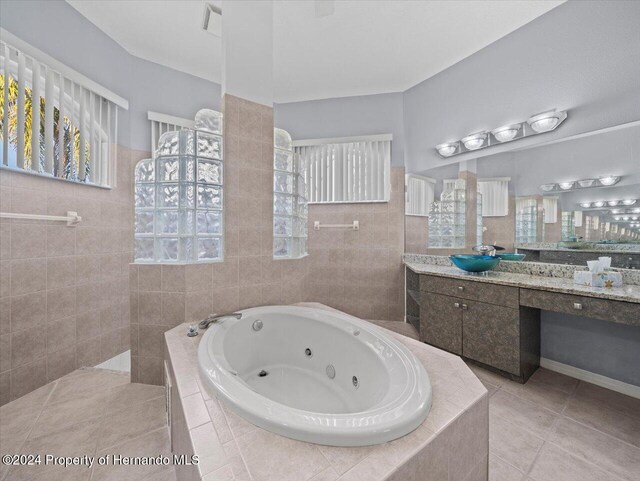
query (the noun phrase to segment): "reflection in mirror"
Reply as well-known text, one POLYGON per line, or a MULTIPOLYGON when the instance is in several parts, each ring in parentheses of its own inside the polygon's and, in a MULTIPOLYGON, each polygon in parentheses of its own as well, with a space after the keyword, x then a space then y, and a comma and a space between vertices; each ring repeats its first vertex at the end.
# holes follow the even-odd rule
POLYGON ((472 247, 480 244, 499 245, 508 252, 526 253, 526 260, 575 264, 583 264, 605 249, 612 258, 612 266, 640 268, 640 163, 637 156, 640 151, 640 121, 544 144, 487 156, 476 160, 449 164, 406 176, 407 183, 405 248, 407 253, 443 255, 471 252, 472 247))

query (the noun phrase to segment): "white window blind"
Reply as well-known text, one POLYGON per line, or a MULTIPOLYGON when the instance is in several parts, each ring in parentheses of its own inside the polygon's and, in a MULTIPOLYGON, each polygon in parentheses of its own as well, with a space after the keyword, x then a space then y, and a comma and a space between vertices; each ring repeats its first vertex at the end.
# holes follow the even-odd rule
POLYGON ((406 184, 406 198, 405 215, 429 216, 429 207, 434 202, 435 188, 435 180, 427 177, 407 173, 405 182, 406 184))
POLYGON ((456 188, 456 183, 461 179, 443 179, 443 192, 452 191, 456 188))
POLYGON ((482 214, 484 217, 493 216, 508 216, 508 210, 509 199, 508 188, 508 184, 511 178, 501 178, 497 179, 479 179, 477 183, 477 190, 482 196, 482 214))
POLYGON ((194 120, 182 118, 156 112, 148 111, 148 119, 151 125, 151 147, 152 157, 155 158, 156 154, 156 147, 161 136, 167 132, 177 131, 183 129, 195 129, 195 122, 194 120))
POLYGON ((2 155, 0 164, 5 167, 58 178, 106 187, 115 186, 115 151, 114 146, 117 142, 118 108, 128 109, 128 102, 2 29, 3 42, 0 42, 0 99, 2 103, 2 126, 1 133, 2 155))
POLYGON ((574 227, 582 227, 583 225, 583 212, 581 211, 575 211, 574 214, 574 227))
POLYGON ((294 142, 295 151, 308 167, 306 177, 309 193, 309 203, 324 203, 389 201, 390 195, 391 135, 385 135, 351 139, 324 139, 294 142))
POLYGON ((556 223, 558 220, 557 210, 558 204, 558 197, 544 197, 543 199, 544 219, 544 223, 556 223))

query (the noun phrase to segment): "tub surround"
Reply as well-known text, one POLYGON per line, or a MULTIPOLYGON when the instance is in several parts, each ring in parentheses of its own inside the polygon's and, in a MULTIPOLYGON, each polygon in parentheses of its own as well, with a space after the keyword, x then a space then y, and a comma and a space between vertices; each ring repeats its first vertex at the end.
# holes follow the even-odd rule
POLYGON ((249 423, 207 393, 198 375, 197 347, 203 335, 192 338, 186 337, 187 325, 183 324, 165 333, 165 357, 171 393, 172 415, 172 449, 174 453, 197 454, 201 457, 199 466, 177 467, 178 479, 188 480, 250 477, 258 481, 272 479, 301 481, 314 479, 366 481, 387 479, 397 481, 412 479, 420 472, 420 479, 438 481, 445 479, 487 481, 488 472, 488 392, 459 357, 392 332, 388 332, 413 352, 427 370, 433 386, 433 402, 431 411, 425 422, 410 434, 386 444, 354 448, 324 446, 297 441, 273 434, 249 423))
POLYGON ((305 306, 264 306, 241 311, 241 317, 222 319, 204 333, 198 351, 200 377, 211 396, 216 397, 245 419, 273 433, 306 442, 335 446, 367 446, 393 441, 413 431, 425 421, 431 406, 432 390, 428 376, 421 363, 403 344, 367 322, 339 312, 305 306))

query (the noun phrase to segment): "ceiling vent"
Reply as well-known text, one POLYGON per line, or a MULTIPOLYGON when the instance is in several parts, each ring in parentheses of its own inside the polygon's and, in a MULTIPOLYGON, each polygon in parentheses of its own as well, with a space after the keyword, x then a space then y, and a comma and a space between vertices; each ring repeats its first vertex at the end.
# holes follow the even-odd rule
POLYGON ((207 3, 205 7, 203 22, 202 27, 205 31, 217 37, 222 37, 222 10, 214 5, 207 3))

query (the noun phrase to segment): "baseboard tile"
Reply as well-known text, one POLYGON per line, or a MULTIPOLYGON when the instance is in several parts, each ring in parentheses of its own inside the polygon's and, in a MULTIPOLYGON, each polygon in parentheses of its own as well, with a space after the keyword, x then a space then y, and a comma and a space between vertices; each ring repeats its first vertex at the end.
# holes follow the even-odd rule
POLYGON ((96 368, 106 369, 119 371, 130 372, 131 370, 131 362, 130 349, 96 366, 96 368))
POLYGON ((601 387, 627 395, 636 398, 640 399, 640 386, 633 385, 598 374, 555 361, 550 359, 540 358, 540 366, 546 369, 566 375, 570 377, 597 385, 601 387))

